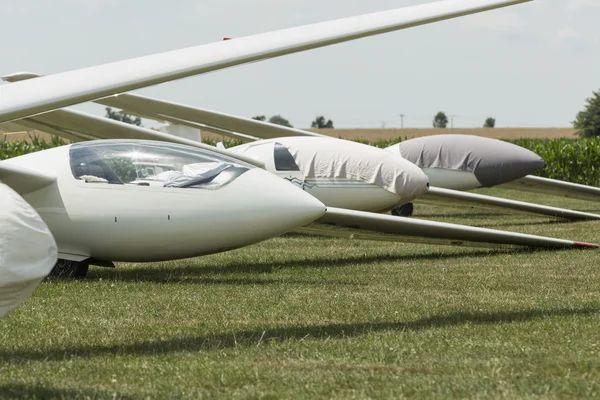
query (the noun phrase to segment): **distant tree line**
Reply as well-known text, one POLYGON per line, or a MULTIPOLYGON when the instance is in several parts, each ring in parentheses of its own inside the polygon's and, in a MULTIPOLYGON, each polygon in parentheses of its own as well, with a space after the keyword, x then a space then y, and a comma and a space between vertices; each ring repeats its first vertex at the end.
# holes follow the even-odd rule
MULTIPOLYGON (((592 96, 586 99, 586 104, 584 109, 577 114, 573 125, 577 130, 577 134, 581 137, 589 137, 600 136, 600 89, 596 92, 592 92, 592 96)), ((140 117, 134 117, 122 112, 111 110, 113 109, 107 106, 105 117, 123 122, 140 126, 142 121, 140 117)), ((259 115, 252 118, 256 120, 263 121, 288 127, 293 127, 289 121, 280 115, 274 115, 268 118, 264 115, 259 115)), ((321 115, 315 118, 311 123, 311 128, 324 129, 333 129, 334 125, 333 121, 321 115)), ((432 124, 434 128, 447 128, 449 122, 449 118, 444 111, 439 111, 433 118, 432 124)), ((494 128, 496 124, 496 119, 492 117, 487 117, 483 125, 484 128, 494 128)))
MULTIPOLYGON (((572 122, 577 131, 578 136, 583 137, 595 137, 600 136, 600 90, 592 92, 592 96, 586 99, 586 104, 583 110, 576 115, 575 121, 572 122)), ((433 128, 446 128, 448 123, 448 117, 444 112, 440 111, 434 116, 433 123, 433 128)), ((488 128, 494 128, 496 124, 495 118, 489 117, 485 120, 483 127, 488 128)))
MULTIPOLYGON (((280 115, 275 115, 268 118, 264 115, 253 116, 252 119, 260 121, 266 121, 270 123, 276 124, 288 127, 293 127, 289 121, 280 115)), ((318 116, 311 122, 311 128, 326 129, 333 129, 334 127, 333 121, 331 119, 327 119, 323 116, 318 116)))
MULTIPOLYGON (((447 128, 449 120, 448 116, 442 110, 434 116, 433 121, 433 128, 447 128)), ((496 119, 492 117, 488 117, 485 121, 483 127, 486 128, 495 128, 496 119)))

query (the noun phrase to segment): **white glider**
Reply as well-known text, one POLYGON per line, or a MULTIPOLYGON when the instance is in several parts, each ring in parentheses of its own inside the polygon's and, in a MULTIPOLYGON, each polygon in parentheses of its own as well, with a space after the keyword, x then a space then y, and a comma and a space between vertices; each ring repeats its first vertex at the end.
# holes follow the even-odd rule
POLYGON ((536 176, 530 174, 544 167, 544 160, 536 154, 521 147, 495 139, 468 135, 432 135, 407 140, 391 146, 386 149, 399 154, 424 170, 433 186, 463 190, 494 186, 591 201, 600 202, 600 188, 536 176))
POLYGON ((85 276, 90 261, 105 264, 115 261, 158 261, 190 257, 234 249, 274 237, 311 222, 325 214, 325 206, 315 198, 267 172, 244 162, 196 147, 155 141, 123 140, 106 140, 74 144, 25 155, 0 162, 0 180, 17 190, 45 221, 57 242, 60 262, 57 267, 71 275, 85 276))

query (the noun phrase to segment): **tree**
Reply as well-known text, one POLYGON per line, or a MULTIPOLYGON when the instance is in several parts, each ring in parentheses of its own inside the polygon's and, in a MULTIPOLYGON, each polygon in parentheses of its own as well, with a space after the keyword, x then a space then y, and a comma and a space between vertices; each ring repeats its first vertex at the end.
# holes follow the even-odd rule
POLYGON ((139 126, 141 125, 141 118, 137 117, 135 119, 131 116, 127 114, 115 111, 113 111, 111 107, 106 107, 106 113, 105 117, 115 120, 130 124, 133 124, 139 126))
POLYGON ((269 118, 268 122, 271 123, 289 127, 293 127, 292 126, 288 120, 279 115, 274 115, 269 118))
POLYGON ((252 117, 253 120, 264 121, 266 120, 266 116, 264 115, 259 115, 261 116, 256 116, 252 117))
POLYGON ((574 122, 573 121, 574 126, 577 130, 577 134, 581 137, 587 137, 600 136, 600 90, 597 92, 593 92, 593 96, 586 99, 587 104, 584 110, 578 113, 574 122))
POLYGON ((485 121, 484 125, 482 126, 485 128, 494 128, 496 120, 494 118, 490 117, 488 117, 485 121))
POLYGON ((448 123, 448 118, 447 116, 444 112, 440 111, 434 116, 433 121, 433 127, 436 128, 446 128, 448 123))
POLYGON ((311 128, 326 129, 332 129, 334 128, 332 119, 326 120, 324 116, 318 116, 311 124, 311 128))

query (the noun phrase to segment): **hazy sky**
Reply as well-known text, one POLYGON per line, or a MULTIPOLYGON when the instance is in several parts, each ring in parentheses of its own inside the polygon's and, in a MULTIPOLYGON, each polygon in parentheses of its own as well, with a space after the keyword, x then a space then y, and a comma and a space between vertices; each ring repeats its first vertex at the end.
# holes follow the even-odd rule
MULTIPOLYGON (((593 90, 600 90, 600 0, 536 0, 531 3, 406 30, 234 68, 138 91, 146 95, 244 116, 281 114, 298 127, 307 127, 317 114, 333 119, 336 127, 392 127, 400 125, 399 113, 405 114, 404 127, 430 127, 433 115, 440 110, 455 115, 454 127, 480 127, 487 116, 496 117, 498 127, 568 127, 593 90)), ((211 42, 298 25, 429 2, 423 0, 171 0, 0 0, 2 28, 0 74, 29 71, 47 74, 211 42)), ((87 105, 82 109, 102 114, 102 109, 87 105)))

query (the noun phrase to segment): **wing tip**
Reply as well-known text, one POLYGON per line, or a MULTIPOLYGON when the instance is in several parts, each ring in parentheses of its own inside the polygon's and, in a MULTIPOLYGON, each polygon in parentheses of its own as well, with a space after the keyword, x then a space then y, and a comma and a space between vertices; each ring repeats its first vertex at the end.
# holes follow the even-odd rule
POLYGON ((592 248, 600 248, 600 245, 592 243, 580 242, 573 242, 575 248, 589 249, 592 248))

